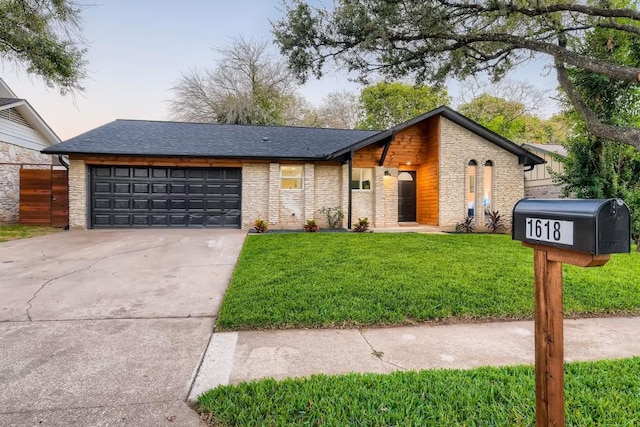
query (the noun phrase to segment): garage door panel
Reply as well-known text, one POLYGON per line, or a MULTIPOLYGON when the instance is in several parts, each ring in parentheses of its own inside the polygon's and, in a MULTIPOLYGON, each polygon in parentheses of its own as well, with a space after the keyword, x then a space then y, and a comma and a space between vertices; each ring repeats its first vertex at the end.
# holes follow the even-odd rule
POLYGON ((91 170, 91 223, 93 228, 132 227, 227 227, 240 228, 241 188, 241 168, 179 168, 157 167, 93 166, 91 170))
POLYGON ((109 194, 112 192, 112 188, 111 183, 105 182, 96 182, 93 187, 94 193, 100 193, 109 194))
POLYGON ((132 186, 128 183, 114 182, 112 188, 113 193, 116 194, 130 194, 132 186))

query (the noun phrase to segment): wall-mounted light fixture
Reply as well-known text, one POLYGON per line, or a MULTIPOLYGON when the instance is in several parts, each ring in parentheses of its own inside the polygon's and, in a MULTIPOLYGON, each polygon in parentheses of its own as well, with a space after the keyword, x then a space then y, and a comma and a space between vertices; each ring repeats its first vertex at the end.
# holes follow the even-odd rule
POLYGON ((390 171, 387 168, 384 172, 384 176, 386 177, 390 177, 391 175, 390 171))

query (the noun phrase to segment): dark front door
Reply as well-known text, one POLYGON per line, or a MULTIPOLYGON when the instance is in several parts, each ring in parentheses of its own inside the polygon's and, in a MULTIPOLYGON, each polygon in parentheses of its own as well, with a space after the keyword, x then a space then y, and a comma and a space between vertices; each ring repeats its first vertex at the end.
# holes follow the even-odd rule
POLYGON ((398 176, 398 222, 412 222, 416 221, 416 171, 401 171, 398 176))
POLYGON ((240 228, 241 196, 241 168, 187 168, 128 166, 93 166, 91 170, 91 227, 96 228, 135 227, 221 227, 240 228))

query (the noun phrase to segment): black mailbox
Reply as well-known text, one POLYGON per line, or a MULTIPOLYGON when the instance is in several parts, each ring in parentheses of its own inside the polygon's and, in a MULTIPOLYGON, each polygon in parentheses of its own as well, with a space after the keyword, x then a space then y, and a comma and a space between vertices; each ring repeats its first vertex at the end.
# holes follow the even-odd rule
POLYGON ((631 248, 631 221, 629 209, 621 199, 522 199, 514 205, 512 223, 512 238, 524 242, 555 247, 598 255, 616 253, 629 253, 631 248))

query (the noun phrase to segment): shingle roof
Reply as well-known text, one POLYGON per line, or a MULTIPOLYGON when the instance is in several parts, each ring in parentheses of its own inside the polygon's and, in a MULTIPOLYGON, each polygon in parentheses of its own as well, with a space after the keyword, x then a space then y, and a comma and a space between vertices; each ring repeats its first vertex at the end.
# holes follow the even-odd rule
POLYGON ((117 120, 44 150, 44 152, 54 154, 98 154, 152 156, 177 156, 233 158, 324 159, 331 153, 365 139, 380 132, 371 131, 298 127, 256 126, 129 120, 117 120))
POLYGON ((146 156, 214 157, 221 158, 314 160, 345 160, 348 153, 373 144, 389 140, 395 133, 435 116, 439 115, 448 119, 517 156, 521 164, 532 165, 546 163, 543 159, 484 127, 446 106, 441 106, 416 118, 384 131, 374 131, 296 127, 241 125, 128 120, 117 120, 42 151, 51 154, 92 154, 146 156))
POLYGON ((0 107, 11 104, 16 103, 22 101, 22 99, 14 98, 0 98, 0 107))

